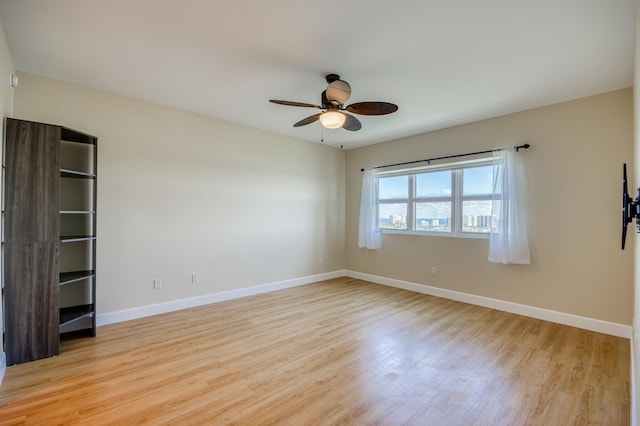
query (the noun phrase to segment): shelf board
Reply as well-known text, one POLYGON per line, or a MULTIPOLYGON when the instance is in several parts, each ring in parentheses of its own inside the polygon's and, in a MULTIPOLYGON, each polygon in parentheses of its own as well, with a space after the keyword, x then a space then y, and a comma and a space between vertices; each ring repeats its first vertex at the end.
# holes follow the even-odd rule
POLYGON ((60 273, 59 282, 60 285, 70 284, 71 283, 84 280, 95 276, 95 270, 86 270, 84 271, 72 271, 68 272, 60 273))
POLYGON ((61 141, 70 142, 74 142, 87 144, 94 145, 97 143, 97 137, 75 130, 64 127, 60 127, 61 131, 61 141))
POLYGON ((81 305, 62 308, 59 310, 60 319, 59 323, 61 327, 72 322, 84 317, 92 315, 94 312, 93 304, 88 304, 84 305, 81 305))
POLYGON ((97 238, 94 236, 61 236, 60 238, 60 242, 63 243, 71 242, 95 240, 97 238))
POLYGON ((90 179, 95 179, 96 175, 92 173, 90 173, 78 171, 66 169, 60 169, 60 173, 61 177, 71 178, 90 179))
POLYGON ((62 210, 58 213, 63 214, 71 214, 88 215, 95 214, 95 211, 89 210, 62 210))

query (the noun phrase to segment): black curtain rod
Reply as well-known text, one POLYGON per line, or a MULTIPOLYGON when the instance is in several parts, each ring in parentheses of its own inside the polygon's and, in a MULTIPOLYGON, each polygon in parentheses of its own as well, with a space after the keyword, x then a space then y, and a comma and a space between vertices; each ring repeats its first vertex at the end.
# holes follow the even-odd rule
MULTIPOLYGON (((501 148, 499 149, 488 150, 469 153, 459 154, 439 157, 427 159, 411 161, 392 164, 372 167, 374 169, 384 168, 403 165, 413 164, 415 163, 436 161, 438 160, 455 158, 489 153, 502 150, 501 148)), ((522 145, 513 147, 517 152, 521 149, 528 149, 530 146, 530 144, 524 144, 522 145)), ((361 170, 362 171, 366 170, 363 167, 361 170)))

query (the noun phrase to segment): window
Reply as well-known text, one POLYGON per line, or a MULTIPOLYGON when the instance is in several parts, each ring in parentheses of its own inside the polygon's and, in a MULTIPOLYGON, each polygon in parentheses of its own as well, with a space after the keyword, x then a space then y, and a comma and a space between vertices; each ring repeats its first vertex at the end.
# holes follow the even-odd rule
POLYGON ((378 173, 378 228, 383 231, 458 236, 485 236, 489 234, 495 221, 491 214, 493 182, 493 170, 491 158, 478 161, 465 162, 408 170, 378 173))

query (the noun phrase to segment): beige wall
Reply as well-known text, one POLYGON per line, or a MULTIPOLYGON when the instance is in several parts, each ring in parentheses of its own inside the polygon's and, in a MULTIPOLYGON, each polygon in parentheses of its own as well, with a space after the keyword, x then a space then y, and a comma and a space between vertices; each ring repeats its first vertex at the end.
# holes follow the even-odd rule
POLYGON ((15 100, 15 117, 63 125, 98 136, 98 312, 107 312, 344 269, 344 151, 280 136, 206 117, 50 79, 21 73, 15 100), (154 277, 163 279, 163 290, 152 290, 154 277), (190 284, 193 272, 200 274, 200 285, 190 284))
POLYGON ((2 101, 2 109, 3 117, 11 116, 13 107, 13 95, 14 89, 11 88, 9 84, 9 78, 15 71, 12 59, 8 47, 2 24, 0 21, 0 98, 2 101))
POLYGON ((632 324, 634 234, 630 238, 630 249, 620 251, 621 164, 633 162, 633 113, 631 88, 606 94, 541 108, 349 151, 346 163, 346 263, 349 270, 503 300, 616 323, 632 324), (360 168, 520 144, 526 142, 533 147, 521 152, 527 175, 529 230, 532 264, 528 266, 500 265, 488 263, 488 240, 385 234, 381 250, 357 249, 357 228, 361 182, 360 168), (437 277, 430 276, 431 267, 437 267, 437 277))
MULTIPOLYGON (((13 62, 8 47, 1 21, 0 23, 0 97, 2 104, 2 117, 11 117, 13 108, 13 95, 14 89, 9 86, 9 76, 15 72, 13 62)), ((0 383, 2 379, 2 368, 4 365, 4 352, 0 349, 0 383)), ((4 330, 2 305, 0 302, 0 330, 4 330)), ((0 338, 0 348, 4 348, 2 332, 0 338)), ((0 277, 3 273, 0 265, 0 277)), ((1 135, 4 141, 4 134, 1 135)), ((0 188, 4 187, 0 183, 0 188)), ((0 197, 4 196, 0 192, 0 197)), ((4 125, 1 130, 4 131, 4 125)))

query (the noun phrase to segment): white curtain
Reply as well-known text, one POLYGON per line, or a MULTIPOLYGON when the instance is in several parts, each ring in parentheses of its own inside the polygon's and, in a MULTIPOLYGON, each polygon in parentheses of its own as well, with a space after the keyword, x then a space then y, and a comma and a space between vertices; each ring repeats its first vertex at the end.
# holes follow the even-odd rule
POLYGON ((363 172, 362 192, 361 196, 359 226, 358 245, 360 248, 377 249, 381 248, 381 234, 378 228, 377 219, 377 182, 374 171, 371 168, 363 172))
POLYGON ((512 148, 493 151, 493 189, 492 212, 493 221, 490 235, 489 254, 489 261, 494 263, 513 264, 530 264, 530 254, 527 236, 526 216, 523 201, 523 175, 520 157, 512 148))

